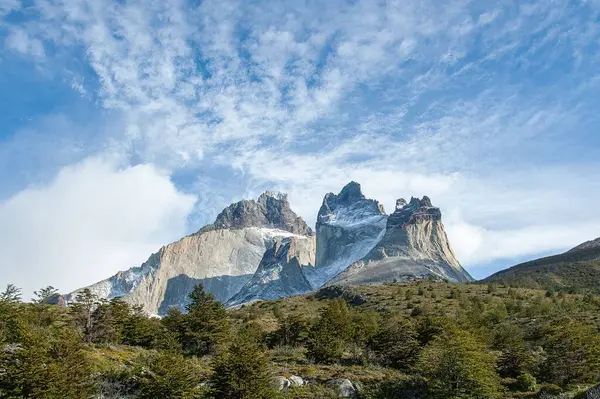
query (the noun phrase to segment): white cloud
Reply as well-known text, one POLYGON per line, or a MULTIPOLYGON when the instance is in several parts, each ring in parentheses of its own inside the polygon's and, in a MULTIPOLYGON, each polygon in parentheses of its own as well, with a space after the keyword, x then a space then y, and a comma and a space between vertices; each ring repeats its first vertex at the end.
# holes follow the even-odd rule
POLYGON ((13 28, 5 40, 5 46, 9 49, 18 52, 22 54, 31 56, 38 59, 43 58, 45 55, 44 48, 42 42, 38 39, 30 37, 30 36, 26 30, 18 28, 13 28))
POLYGON ((12 11, 17 10, 21 7, 21 1, 19 0, 0 0, 0 17, 7 15, 12 12, 12 11))
POLYGON ((139 165, 122 169, 109 159, 91 158, 81 163, 63 168, 53 181, 44 186, 28 188, 0 204, 0 252, 2 256, 2 265, 0 269, 0 280, 5 283, 12 283, 24 288, 25 295, 31 295, 33 290, 46 285, 52 285, 66 292, 108 277, 117 271, 138 265, 164 244, 185 234, 187 217, 195 202, 195 197, 179 192, 167 176, 151 165, 139 165))
POLYGON ((444 209, 451 238, 464 263, 474 264, 505 256, 520 256, 563 247, 593 231, 589 221, 600 219, 600 213, 585 206, 600 194, 600 187, 587 181, 598 180, 597 165, 552 168, 555 162, 570 163, 566 140, 587 128, 581 122, 597 113, 595 103, 584 97, 580 79, 600 67, 596 49, 600 34, 594 19, 598 12, 544 0, 501 3, 486 1, 331 1, 318 3, 290 1, 270 2, 266 8, 242 1, 203 1, 194 9, 184 0, 79 1, 37 0, 30 13, 39 13, 11 41, 15 50, 32 53, 30 40, 52 41, 58 51, 82 50, 93 74, 78 76, 78 71, 67 71, 73 89, 93 97, 106 109, 117 110, 125 126, 110 151, 175 171, 201 171, 216 166, 228 170, 229 176, 204 175, 197 185, 208 215, 227 199, 235 200, 269 187, 288 191, 298 211, 311 222, 324 192, 338 190, 351 179, 361 182, 367 195, 381 200, 390 211, 396 196, 429 195, 444 209), (237 190, 219 183, 234 178, 241 183, 237 190), (561 235, 559 225, 579 234, 561 235))

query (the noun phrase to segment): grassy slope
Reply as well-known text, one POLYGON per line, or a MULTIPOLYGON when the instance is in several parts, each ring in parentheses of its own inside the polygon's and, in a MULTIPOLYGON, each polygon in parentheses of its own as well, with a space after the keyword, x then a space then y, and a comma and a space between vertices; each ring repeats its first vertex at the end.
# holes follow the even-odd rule
MULTIPOLYGON (((491 289, 485 284, 457 284, 422 281, 418 282, 353 287, 349 289, 351 295, 359 295, 366 300, 364 304, 353 308, 359 312, 375 312, 381 315, 383 320, 393 317, 415 318, 419 314, 445 315, 454 318, 465 311, 465 305, 475 300, 483 301, 485 312, 499 304, 508 305, 509 311, 506 321, 519 325, 532 334, 554 324, 560 318, 567 317, 600 326, 600 317, 597 305, 590 305, 589 309, 581 306, 584 295, 566 295, 547 297, 545 291, 507 287, 493 285, 491 289), (511 303, 517 307, 511 311, 511 303)), ((366 386, 375 382, 399 379, 404 377, 399 371, 371 364, 357 364, 350 361, 332 365, 314 364, 307 358, 305 348, 277 347, 269 351, 274 375, 288 376, 298 375, 320 383, 285 391, 285 398, 333 398, 335 391, 321 383, 334 378, 346 378, 366 386)), ((306 319, 314 319, 327 303, 328 299, 319 299, 315 293, 287 298, 275 301, 257 302, 229 312, 231 318, 240 325, 246 322, 256 322, 264 332, 275 331, 279 325, 278 318, 296 315, 306 319)), ((124 346, 111 346, 91 345, 88 350, 97 371, 102 371, 110 368, 127 366, 132 361, 151 352, 143 349, 124 346)), ((199 372, 209 373, 210 357, 196 359, 199 372)), ((507 393, 507 398, 523 398, 532 397, 532 393, 507 393)))
POLYGON ((589 292, 600 293, 600 248, 588 248, 553 256, 539 259, 521 264, 499 272, 483 280, 482 283, 500 283, 517 287, 523 287, 559 291, 589 292))

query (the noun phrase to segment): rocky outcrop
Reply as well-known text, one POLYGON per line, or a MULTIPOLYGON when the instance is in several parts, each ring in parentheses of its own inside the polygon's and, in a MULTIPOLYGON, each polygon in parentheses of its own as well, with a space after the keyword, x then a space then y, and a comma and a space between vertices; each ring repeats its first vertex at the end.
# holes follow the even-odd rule
POLYGON ((315 235, 311 236, 296 236, 277 239, 274 245, 266 251, 252 279, 232 298, 228 301, 228 305, 232 306, 257 300, 271 300, 310 292, 312 288, 305 276, 305 271, 314 269, 315 259, 315 235))
POLYGON ((217 217, 215 222, 211 225, 204 227, 201 231, 216 229, 225 229, 251 227, 260 227, 283 230, 299 235, 311 235, 312 231, 302 218, 298 217, 290 207, 286 194, 268 191, 259 196, 258 200, 243 200, 233 204, 224 209, 217 217))
POLYGON ((410 203, 403 199, 397 201, 395 212, 388 217, 384 236, 365 257, 354 263, 327 284, 345 284, 352 285, 431 278, 442 279, 457 282, 465 282, 472 281, 471 277, 462 267, 457 260, 451 248, 441 220, 441 211, 432 205, 431 201, 427 196, 422 199, 412 198, 410 203))
MULTIPOLYGON (((243 286, 252 279, 266 251, 284 237, 305 237, 296 233, 311 232, 309 226, 290 209, 286 197, 280 194, 267 192, 259 197, 258 201, 241 201, 226 208, 217 218, 215 223, 202 229, 198 232, 162 248, 139 267, 135 267, 88 287, 95 294, 102 298, 122 297, 131 303, 141 305, 150 314, 165 314, 169 307, 175 306, 183 308, 187 302, 187 296, 195 284, 200 283, 219 300, 225 302, 241 290, 243 286)), ((73 297, 74 293, 66 298, 73 297)))
POLYGON ((337 194, 330 193, 325 196, 317 218, 316 267, 313 273, 306 276, 314 289, 318 289, 329 280, 347 268, 351 264, 365 256, 381 239, 385 230, 387 217, 381 204, 375 200, 367 199, 362 193, 360 185, 355 182, 350 182, 337 194))

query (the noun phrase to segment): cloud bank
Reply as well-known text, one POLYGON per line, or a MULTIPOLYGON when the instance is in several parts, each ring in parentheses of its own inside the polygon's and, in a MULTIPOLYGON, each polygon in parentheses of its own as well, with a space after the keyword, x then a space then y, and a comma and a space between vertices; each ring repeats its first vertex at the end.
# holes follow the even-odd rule
POLYGON ((168 177, 151 165, 139 165, 132 167, 120 168, 111 161, 95 158, 62 169, 53 181, 46 185, 27 189, 0 204, 0 250, 3 254, 2 279, 23 288, 28 295, 42 286, 51 285, 67 290, 73 290, 93 281, 102 279, 118 270, 123 264, 134 265, 142 262, 165 243, 180 238, 185 232, 187 217, 195 201, 195 197, 178 192, 168 177))

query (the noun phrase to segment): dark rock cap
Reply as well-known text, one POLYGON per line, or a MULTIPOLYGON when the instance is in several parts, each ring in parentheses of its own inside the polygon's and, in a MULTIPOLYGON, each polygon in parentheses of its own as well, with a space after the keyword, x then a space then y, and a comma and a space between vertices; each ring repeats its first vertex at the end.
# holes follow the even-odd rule
POLYGON ((344 186, 338 195, 338 200, 344 202, 354 201, 362 199, 366 199, 362 192, 360 184, 356 182, 352 181, 345 186, 344 186))
POLYGON ((428 220, 441 220, 441 212, 439 208, 433 206, 429 197, 425 196, 420 200, 417 198, 412 197, 408 204, 403 198, 398 199, 396 203, 396 209, 394 213, 389 216, 387 223, 388 227, 393 226, 400 226, 406 224, 416 224, 428 220))
POLYGON ((366 198, 362 192, 360 184, 356 182, 352 181, 343 187, 339 194, 329 193, 325 195, 322 205, 318 213, 317 222, 317 226, 328 220, 330 215, 339 207, 345 207, 364 206, 372 209, 372 213, 385 215, 383 207, 378 201, 366 198))
POLYGON ((302 218, 298 216, 291 208, 286 194, 271 191, 267 191, 259 196, 258 200, 243 200, 232 204, 223 210, 217 217, 213 224, 205 227, 201 231, 224 228, 263 227, 281 229, 295 234, 304 235, 311 235, 312 231, 302 218))

